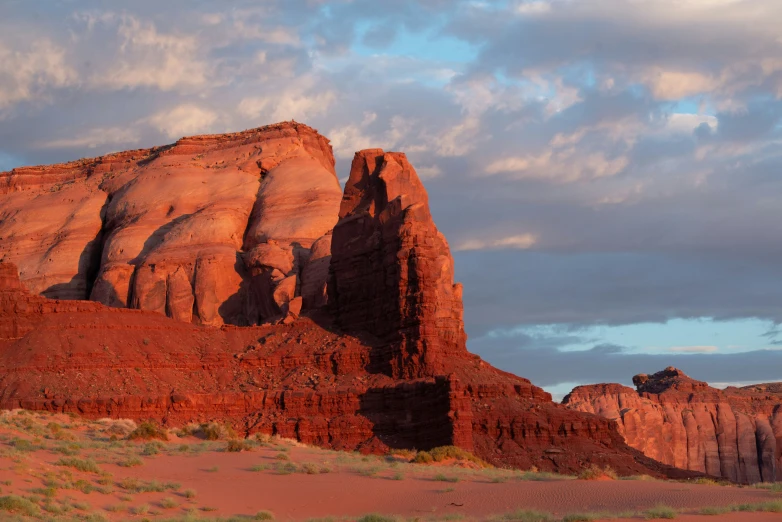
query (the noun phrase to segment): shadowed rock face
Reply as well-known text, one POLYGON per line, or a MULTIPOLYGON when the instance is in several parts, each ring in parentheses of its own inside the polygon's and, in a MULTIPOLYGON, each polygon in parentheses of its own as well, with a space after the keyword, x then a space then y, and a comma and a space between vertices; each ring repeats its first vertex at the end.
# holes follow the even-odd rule
POLYGON ((594 413, 616 421, 619 429, 628 444, 654 459, 676 467, 696 471, 742 483, 773 482, 782 479, 782 391, 778 384, 765 384, 721 390, 710 387, 707 383, 692 379, 676 368, 670 367, 652 375, 640 374, 632 378, 637 390, 617 384, 603 384, 577 387, 562 401, 567 407, 578 411, 594 413))
POLYGON ((461 284, 454 284, 453 261, 447 241, 435 226, 429 211, 427 193, 405 155, 400 153, 385 153, 378 148, 359 152, 355 156, 340 208, 340 220, 333 233, 329 297, 334 318, 340 327, 350 330, 367 330, 396 344, 396 351, 387 360, 392 375, 415 377, 442 373, 443 357, 466 354, 461 284))
POLYGON ((460 285, 453 282, 453 262, 448 245, 431 218, 426 191, 404 155, 375 149, 357 152, 343 196, 339 191, 328 141, 306 125, 280 124, 235 134, 182 139, 171 147, 123 153, 61 166, 17 170, 0 175, 4 201, 17 210, 13 226, 21 226, 56 184, 77 186, 100 202, 99 244, 85 242, 87 225, 67 227, 77 199, 63 199, 64 211, 51 216, 56 223, 38 233, 28 256, 19 245, 31 240, 12 227, 4 229, 3 258, 21 262, 22 286, 15 265, 0 262, 0 407, 76 412, 85 416, 154 419, 172 426, 213 419, 229 422, 244 433, 264 432, 332 448, 379 452, 394 448, 429 448, 453 443, 497 465, 575 473, 588 464, 609 465, 621 473, 682 477, 697 475, 663 466, 626 445, 612 421, 553 403, 550 395, 526 379, 497 370, 466 350, 460 285), (43 253, 60 247, 64 262, 46 273, 43 253), (94 301, 48 299, 36 293, 69 298, 74 288, 94 301), (92 264, 83 271, 75 261, 87 250, 92 264), (70 284, 65 295, 55 286, 40 288, 60 280, 70 284))

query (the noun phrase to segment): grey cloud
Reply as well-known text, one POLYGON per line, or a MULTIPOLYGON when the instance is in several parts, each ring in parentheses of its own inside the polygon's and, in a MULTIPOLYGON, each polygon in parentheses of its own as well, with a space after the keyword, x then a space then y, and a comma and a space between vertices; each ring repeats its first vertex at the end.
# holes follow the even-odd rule
POLYGON ((621 347, 613 345, 598 345, 589 350, 579 351, 561 351, 556 348, 536 345, 535 340, 526 339, 517 344, 512 340, 502 340, 474 342, 469 347, 491 363, 529 379, 538 386, 552 386, 568 383, 597 383, 616 382, 632 387, 632 376, 641 373, 652 373, 674 365, 695 379, 711 382, 766 382, 782 380, 782 350, 762 350, 732 354, 667 354, 660 355, 628 353, 621 347))

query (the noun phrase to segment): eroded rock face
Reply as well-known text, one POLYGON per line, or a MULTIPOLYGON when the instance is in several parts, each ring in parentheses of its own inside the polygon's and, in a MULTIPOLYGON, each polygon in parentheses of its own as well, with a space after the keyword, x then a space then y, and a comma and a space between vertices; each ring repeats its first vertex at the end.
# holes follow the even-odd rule
POLYGON ((356 153, 340 208, 340 219, 333 232, 329 290, 329 302, 337 324, 348 330, 366 330, 395 344, 396 349, 388 361, 392 375, 414 377, 442 373, 444 357, 466 354, 461 284, 454 284, 453 261, 447 241, 435 226, 429 211, 428 196, 414 169, 403 154, 371 149, 356 153))
MULTIPOLYGON (((171 146, 123 153, 51 167, 21 168, 0 175, 0 259, 18 264, 23 282, 33 293, 61 299, 91 299, 110 306, 137 308, 204 325, 253 324, 284 317, 289 301, 300 295, 302 270, 314 242, 329 232, 337 220, 341 192, 334 170, 334 161, 328 141, 309 127, 291 122, 228 135, 185 138, 171 146), (278 283, 288 278, 285 290, 276 291, 278 283)), ((324 286, 326 275, 311 272, 310 285, 324 286)), ((315 306, 324 306, 322 301, 310 301, 315 306)))
POLYGON ((670 367, 653 375, 639 374, 632 379, 638 390, 615 384, 606 384, 576 387, 562 402, 571 409, 597 414, 616 421, 619 429, 628 444, 654 459, 679 468, 692 470, 742 483, 773 482, 782 478, 782 391, 778 385, 759 385, 721 390, 710 387, 707 383, 692 379, 676 368, 670 367))
MULTIPOLYGON (((551 401, 551 396, 525 379, 497 370, 466 350, 460 285, 453 282, 453 263, 447 242, 434 225, 423 186, 404 154, 370 150, 357 153, 341 203, 328 142, 304 125, 282 124, 235 134, 184 139, 172 147, 125 153, 51 169, 14 171, 0 176, 0 187, 37 194, 64 180, 104 195, 99 272, 90 292, 94 301, 53 300, 29 293, 19 282, 14 266, 0 263, 0 407, 75 412, 86 416, 154 419, 172 426, 215 419, 228 422, 243 433, 273 433, 332 448, 379 452, 394 448, 429 448, 453 443, 497 465, 572 473, 590 464, 610 465, 620 473, 678 477, 697 475, 664 466, 625 444, 614 423, 601 416, 570 410, 551 401), (213 328, 226 322, 251 326, 213 328), (253 327, 267 318, 281 319, 253 327)), ((3 243, 7 257, 30 261, 3 243)), ((35 198, 23 195, 20 213, 35 198)))

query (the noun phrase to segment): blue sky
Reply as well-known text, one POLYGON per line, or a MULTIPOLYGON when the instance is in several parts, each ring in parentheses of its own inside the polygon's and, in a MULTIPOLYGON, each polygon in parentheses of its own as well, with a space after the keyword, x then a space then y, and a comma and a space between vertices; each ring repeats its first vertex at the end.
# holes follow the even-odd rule
POLYGON ((465 317, 471 351, 560 395, 574 384, 607 381, 630 383, 632 375, 677 364, 695 377, 716 383, 782 380, 777 326, 782 319, 782 147, 782 44, 777 21, 782 19, 782 3, 775 0, 522 0, 494 1, 452 0, 326 0, 210 1, 7 0, 0 5, 0 169, 60 161, 171 142, 184 135, 233 131, 289 119, 307 122, 331 138, 342 178, 355 151, 372 146, 407 152, 427 185, 435 218, 453 248, 458 278, 465 284, 465 317))

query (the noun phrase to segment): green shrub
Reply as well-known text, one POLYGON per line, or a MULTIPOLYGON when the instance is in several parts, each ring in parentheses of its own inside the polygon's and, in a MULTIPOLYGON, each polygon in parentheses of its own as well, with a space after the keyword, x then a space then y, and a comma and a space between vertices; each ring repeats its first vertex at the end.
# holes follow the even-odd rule
POLYGON ((192 499, 196 497, 197 493, 194 489, 187 489, 182 493, 184 497, 188 499, 192 499))
POLYGON ((178 503, 172 498, 168 497, 164 498, 160 501, 160 506, 165 509, 172 509, 178 507, 178 503))
POLYGON ((275 520, 274 514, 269 511, 260 511, 253 517, 255 519, 253 520, 265 521, 275 520))
POLYGON ((72 457, 68 458, 60 458, 54 465, 71 467, 83 472, 100 473, 100 469, 94 460, 88 459, 83 459, 72 457))
POLYGON ((232 427, 215 422, 211 422, 200 425, 200 431, 205 439, 211 441, 236 438, 236 435, 232 427))
POLYGON ((395 518, 382 515, 378 514, 369 514, 363 516, 359 518, 357 522, 396 522, 395 518))
POLYGON ((448 459, 465 460, 479 465, 482 467, 492 467, 487 463, 471 453, 461 448, 452 445, 450 446, 443 446, 434 448, 428 451, 435 462, 441 462, 448 459))
POLYGON ((14 449, 18 451, 28 452, 35 451, 37 448, 30 440, 16 438, 11 441, 11 445, 14 449))
POLYGON ((419 451, 414 458, 413 461, 415 463, 425 464, 432 463, 434 460, 432 456, 429 452, 423 451, 419 451))
POLYGON ((532 510, 520 510, 513 512, 502 515, 501 520, 518 522, 552 522, 554 519, 550 514, 543 512, 532 510))
POLYGON ((590 522, 598 520, 602 517, 597 514, 584 513, 582 514, 570 514, 565 516, 562 520, 562 522, 590 522))
POLYGON ((672 519, 676 518, 677 514, 676 510, 668 506, 663 505, 659 505, 655 507, 648 510, 643 514, 646 519, 672 519))
POLYGON ((169 440, 167 431, 153 422, 148 421, 141 424, 127 436, 127 440, 160 440, 167 441, 169 440))
POLYGON ((164 448, 162 444, 158 442, 151 442, 144 445, 141 454, 145 456, 151 456, 159 454, 161 449, 164 448))
POLYGON ((228 452, 234 452, 251 451, 253 448, 252 444, 247 441, 232 439, 234 440, 229 440, 225 449, 228 452))
POLYGON ((438 473, 434 478, 435 482, 436 481, 455 483, 460 481, 459 477, 448 477, 441 473, 438 473))
POLYGON ((135 467, 143 465, 143 460, 138 457, 130 457, 126 459, 117 463, 120 467, 135 467))
POLYGON ((585 468, 579 473, 578 478, 582 480, 597 480, 603 478, 617 479, 617 473, 609 466, 600 467, 595 464, 591 464, 589 467, 585 468))
POLYGON ((283 453, 279 453, 273 457, 277 460, 280 460, 285 461, 290 460, 290 458, 287 454, 283 453))
POLYGON ((301 465, 302 470, 307 474, 318 474, 320 473, 320 469, 316 464, 310 463, 305 463, 301 465))

